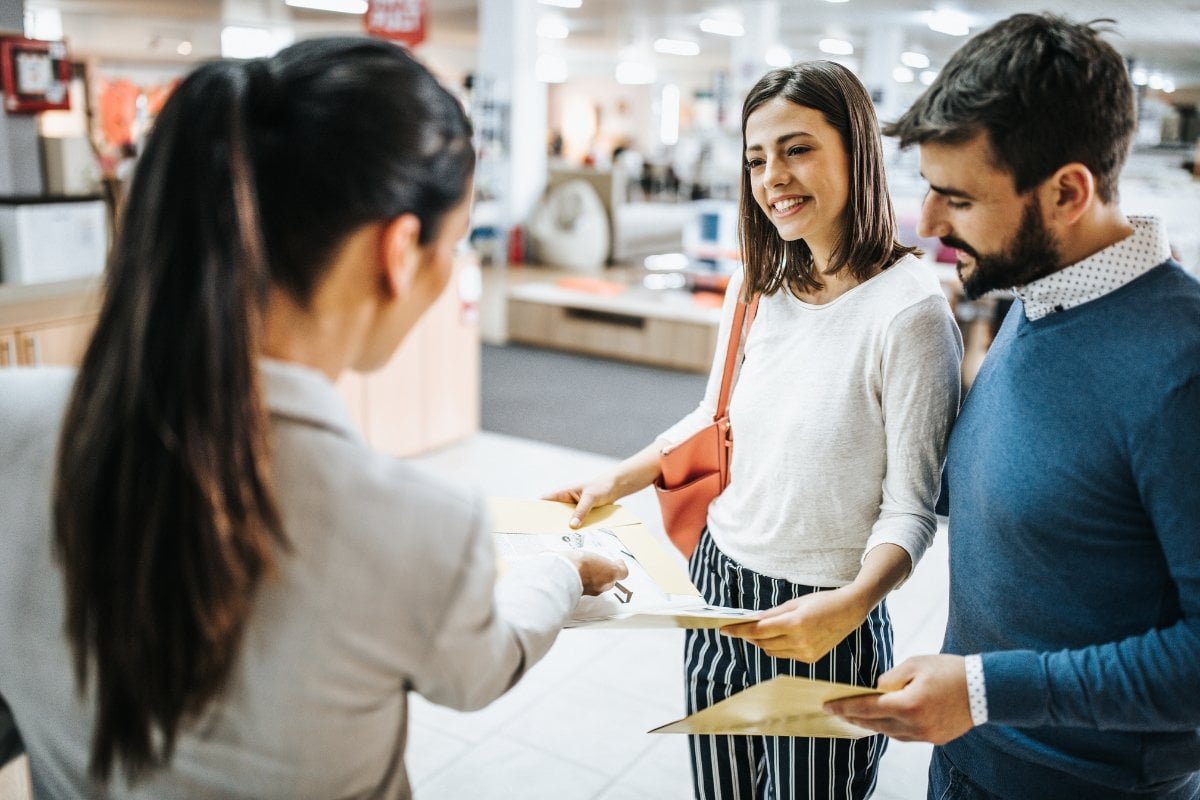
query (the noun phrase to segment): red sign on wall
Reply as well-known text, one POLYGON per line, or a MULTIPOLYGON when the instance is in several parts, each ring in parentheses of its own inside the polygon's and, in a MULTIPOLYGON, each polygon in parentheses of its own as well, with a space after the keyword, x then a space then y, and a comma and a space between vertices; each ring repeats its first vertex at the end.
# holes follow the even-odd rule
POLYGON ((69 110, 70 63, 64 42, 58 41, 45 41, 6 36, 0 39, 0 75, 4 96, 4 107, 8 112, 31 113, 47 110, 69 110))
POLYGON ((374 36, 401 42, 410 47, 418 45, 425 39, 427 19, 427 0, 369 0, 367 11, 364 18, 368 34, 374 36))

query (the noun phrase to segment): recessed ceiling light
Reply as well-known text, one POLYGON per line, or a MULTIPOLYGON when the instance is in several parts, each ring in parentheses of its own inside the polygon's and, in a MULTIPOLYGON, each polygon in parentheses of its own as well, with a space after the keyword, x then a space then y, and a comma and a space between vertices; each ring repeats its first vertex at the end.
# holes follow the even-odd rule
POLYGON ((697 55, 700 51, 698 43, 691 41, 661 38, 654 41, 653 47, 656 52, 667 54, 686 56, 692 56, 697 55))
POLYGON ((894 80, 901 83, 911 83, 915 77, 911 69, 901 66, 893 69, 892 74, 894 80))
POLYGON ((967 36, 970 32, 970 22, 967 16, 960 12, 948 9, 943 9, 927 12, 927 23, 929 28, 937 32, 955 36, 967 36))
POLYGON ((928 86, 933 83, 937 76, 937 72, 930 70, 924 70, 919 75, 919 80, 923 85, 928 86))
POLYGON ((744 36, 745 31, 743 25, 736 20, 707 18, 701 21, 700 26, 702 31, 715 34, 734 37, 744 36))
POLYGON ((558 56, 545 54, 538 56, 535 65, 535 76, 539 81, 547 83, 563 83, 567 79, 568 73, 566 61, 558 56))
POLYGON ((185 40, 179 43, 176 48, 177 53, 182 56, 186 56, 191 54, 193 49, 192 42, 185 40))
POLYGON ((1145 69, 1140 67, 1138 67, 1133 69, 1131 76, 1131 78, 1134 84, 1140 86, 1147 85, 1149 76, 1145 69))
POLYGON ((544 17, 538 20, 536 32, 538 37, 553 39, 566 39, 569 35, 569 29, 566 23, 562 19, 555 17, 544 17))
POLYGON ((631 62, 627 61, 618 63, 615 72, 615 77, 618 83, 629 85, 653 84, 656 79, 656 71, 652 65, 640 62, 631 62))
POLYGON ((771 66, 779 68, 789 66, 793 63, 792 55, 788 49, 779 45, 777 45, 768 49, 765 55, 766 62, 771 66))
POLYGON ((928 56, 921 53, 911 51, 901 52, 900 59, 901 63, 914 69, 924 69, 928 68, 930 64, 930 60, 928 56))
POLYGON ((823 52, 835 55, 850 55, 854 53, 853 45, 850 42, 838 39, 829 38, 821 39, 818 45, 819 49, 823 52))
POLYGON ((368 4, 366 0, 286 0, 286 5, 305 9, 353 14, 366 14, 368 4))

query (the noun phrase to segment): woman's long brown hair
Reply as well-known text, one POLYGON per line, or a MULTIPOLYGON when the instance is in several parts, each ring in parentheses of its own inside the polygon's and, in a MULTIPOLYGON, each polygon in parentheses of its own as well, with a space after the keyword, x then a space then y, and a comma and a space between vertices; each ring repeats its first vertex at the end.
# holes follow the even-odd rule
POLYGON ((354 38, 304 41, 267 60, 207 63, 182 82, 160 114, 137 169, 112 257, 98 328, 82 363, 63 426, 54 496, 55 546, 64 574, 69 638, 79 687, 96 705, 90 773, 105 782, 119 761, 131 781, 169 763, 181 728, 209 705, 227 685, 259 586, 288 545, 272 485, 270 426, 256 367, 261 314, 269 288, 279 287, 304 304, 344 236, 365 224, 413 212, 421 221, 421 241, 435 237, 443 215, 462 200, 474 165, 470 127, 457 101, 402 49, 380 41, 354 38))

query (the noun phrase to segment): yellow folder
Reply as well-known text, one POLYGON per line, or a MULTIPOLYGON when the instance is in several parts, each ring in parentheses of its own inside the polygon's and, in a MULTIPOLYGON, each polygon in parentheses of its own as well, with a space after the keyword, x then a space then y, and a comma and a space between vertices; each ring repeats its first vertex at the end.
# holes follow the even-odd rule
POLYGON ((649 733, 667 733, 782 736, 812 738, 861 738, 875 733, 823 711, 823 703, 849 697, 881 694, 878 689, 788 676, 780 676, 751 687, 692 715, 654 729, 649 733))

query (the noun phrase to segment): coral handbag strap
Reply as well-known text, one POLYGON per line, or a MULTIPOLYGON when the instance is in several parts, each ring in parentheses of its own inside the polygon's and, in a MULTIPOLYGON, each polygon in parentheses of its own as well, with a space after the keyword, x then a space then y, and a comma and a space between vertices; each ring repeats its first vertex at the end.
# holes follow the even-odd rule
POLYGON ((727 346, 720 393, 713 421, 718 420, 725 416, 732 389, 734 371, 737 359, 741 353, 741 342, 748 336, 757 311, 760 295, 756 294, 748 305, 742 298, 738 301, 731 326, 729 342, 727 346))

